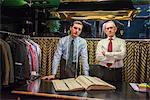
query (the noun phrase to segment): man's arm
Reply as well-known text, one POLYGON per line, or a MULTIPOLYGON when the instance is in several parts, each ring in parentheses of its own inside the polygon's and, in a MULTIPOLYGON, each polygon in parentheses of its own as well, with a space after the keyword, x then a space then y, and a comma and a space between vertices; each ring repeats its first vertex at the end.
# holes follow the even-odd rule
POLYGON ((126 52, 126 45, 125 40, 121 40, 123 41, 120 41, 117 43, 121 45, 119 47, 117 46, 114 48, 118 50, 116 52, 112 51, 114 52, 107 52, 104 48, 104 44, 106 44, 101 41, 99 41, 97 46, 96 53, 96 60, 99 61, 109 62, 109 60, 113 62, 114 61, 118 60, 122 60, 125 56, 126 52))
POLYGON ((108 56, 113 56, 115 60, 120 60, 124 59, 126 52, 126 45, 125 40, 121 40, 123 41, 120 41, 120 47, 115 47, 119 49, 117 52, 105 52, 105 55, 108 56))
POLYGON ((96 60, 98 61, 102 61, 106 60, 105 51, 103 48, 104 48, 101 41, 99 41, 97 45, 96 52, 96 60))
POLYGON ((58 67, 58 66, 60 62, 62 54, 62 50, 63 44, 61 40, 60 40, 57 46, 57 48, 54 55, 52 66, 52 74, 55 75, 56 75, 58 67))
POLYGON ((82 60, 83 72, 84 70, 84 75, 87 75, 88 77, 89 73, 89 70, 88 57, 87 45, 86 41, 85 41, 82 47, 81 54, 82 60))

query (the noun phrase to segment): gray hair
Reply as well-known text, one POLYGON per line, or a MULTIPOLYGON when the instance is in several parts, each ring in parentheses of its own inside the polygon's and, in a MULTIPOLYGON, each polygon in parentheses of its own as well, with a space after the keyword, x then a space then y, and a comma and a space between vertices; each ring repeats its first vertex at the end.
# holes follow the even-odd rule
POLYGON ((112 23, 115 28, 117 28, 115 22, 113 21, 108 21, 104 23, 102 27, 103 32, 104 31, 106 27, 106 23, 112 23))

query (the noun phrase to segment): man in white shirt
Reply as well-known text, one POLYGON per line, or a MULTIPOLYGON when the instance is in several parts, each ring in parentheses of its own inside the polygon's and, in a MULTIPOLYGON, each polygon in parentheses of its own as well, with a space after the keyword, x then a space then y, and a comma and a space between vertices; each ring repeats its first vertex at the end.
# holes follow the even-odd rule
POLYGON ((114 22, 112 21, 108 21, 103 24, 103 30, 107 36, 107 38, 105 39, 100 40, 98 43, 96 53, 96 60, 99 61, 100 65, 101 72, 98 73, 100 73, 100 77, 104 80, 108 82, 121 82, 122 80, 122 74, 123 60, 125 56, 126 52, 126 45, 125 40, 121 39, 117 37, 116 37, 115 33, 116 35, 117 28, 114 22))

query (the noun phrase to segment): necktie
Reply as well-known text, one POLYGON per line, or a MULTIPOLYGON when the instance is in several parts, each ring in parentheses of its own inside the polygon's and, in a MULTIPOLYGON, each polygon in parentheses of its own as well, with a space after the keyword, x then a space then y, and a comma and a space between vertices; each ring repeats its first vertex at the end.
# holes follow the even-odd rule
POLYGON ((72 40, 70 44, 70 52, 68 62, 69 65, 72 66, 73 58, 74 46, 73 42, 74 44, 74 40, 72 40))
MULTIPOLYGON (((112 37, 110 37, 109 40, 108 48, 108 52, 112 52, 112 37)), ((109 68, 112 64, 113 63, 107 63, 107 65, 109 68)))

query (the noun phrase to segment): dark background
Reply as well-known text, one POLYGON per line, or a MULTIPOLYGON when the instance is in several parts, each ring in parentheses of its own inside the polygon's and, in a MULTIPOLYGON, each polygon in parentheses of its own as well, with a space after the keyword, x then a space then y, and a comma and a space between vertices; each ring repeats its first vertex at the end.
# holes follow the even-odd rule
MULTIPOLYGON (((25 34, 33 36, 52 36, 61 37, 67 35, 69 27, 72 21, 63 21, 57 18, 53 17, 50 13, 53 9, 57 8, 60 2, 60 0, 32 0, 32 4, 33 5, 29 6, 30 0, 2 0, 1 3, 1 21, 0 30, 3 31, 14 32, 18 34, 25 34), (45 1, 47 2, 42 2, 45 1)), ((150 31, 149 33, 150 27, 150 17, 149 12, 150 14, 150 9, 148 0, 132 0, 133 3, 135 8, 139 8, 141 9, 141 13, 132 20, 134 21, 120 21, 122 20, 115 21, 117 24, 119 28, 117 35, 119 37, 129 39, 139 39, 144 38, 149 39, 150 37, 150 31), (120 34, 120 30, 123 30, 123 34, 120 34)), ((97 21, 95 20, 84 20, 83 22, 84 26, 83 33, 82 31, 81 37, 94 38, 101 37, 99 38, 103 38, 106 36, 101 32, 101 27, 104 21, 102 20, 97 21)))

